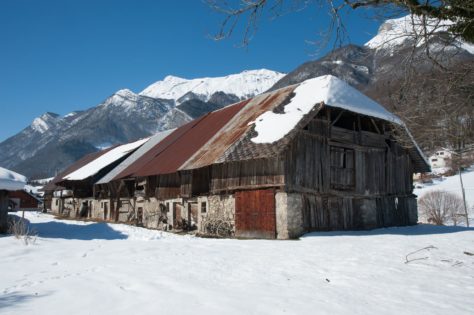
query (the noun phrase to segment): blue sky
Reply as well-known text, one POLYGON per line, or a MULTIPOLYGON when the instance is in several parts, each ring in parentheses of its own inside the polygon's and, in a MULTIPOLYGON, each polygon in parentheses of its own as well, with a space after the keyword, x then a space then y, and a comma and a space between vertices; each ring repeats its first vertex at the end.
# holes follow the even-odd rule
MULTIPOLYGON (((232 38, 222 41, 214 41, 208 36, 217 33, 223 16, 215 13, 201 0, 172 1, 160 0, 41 0, 0 0, 0 142, 12 136, 30 124, 34 118, 48 111, 63 115, 75 110, 93 107, 120 88, 127 88, 137 93, 150 84, 170 74, 187 78, 227 75, 249 69, 265 68, 283 72, 289 72, 304 62, 321 57, 331 46, 314 55, 319 50, 306 42, 319 39, 318 35, 328 22, 327 13, 317 13, 313 7, 301 12, 287 14, 277 19, 263 19, 256 35, 247 48, 238 48, 242 34, 236 33, 232 38)), ((376 34, 380 22, 365 18, 362 12, 352 12, 346 20, 351 42, 357 44, 363 44, 376 34)))

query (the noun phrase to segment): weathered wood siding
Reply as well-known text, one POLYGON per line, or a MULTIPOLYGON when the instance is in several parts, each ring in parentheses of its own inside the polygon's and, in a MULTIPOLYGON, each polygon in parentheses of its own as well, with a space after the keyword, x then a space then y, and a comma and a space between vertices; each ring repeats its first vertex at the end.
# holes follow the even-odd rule
POLYGON ((329 127, 329 123, 321 119, 315 119, 308 127, 298 133, 286 152, 285 177, 287 191, 359 196, 408 195, 412 193, 412 183, 413 165, 407 152, 394 142, 388 141, 384 135, 367 132, 358 132, 336 127, 329 127), (325 138, 324 134, 330 134, 330 138, 325 138))
POLYGON ((225 163, 212 165, 210 177, 211 178, 210 185, 211 193, 217 193, 223 191, 227 191, 243 189, 252 189, 270 187, 278 187, 284 185, 284 162, 280 159, 277 158, 273 159, 262 159, 225 163))
POLYGON ((304 128, 300 130, 286 151, 285 175, 286 191, 302 194, 304 228, 308 231, 321 230, 352 230, 416 224, 417 220, 416 198, 412 194, 412 183, 413 165, 407 151, 391 139, 381 123, 354 115, 337 115, 336 121, 341 117, 340 126, 335 126, 329 111, 321 113, 304 128))
POLYGON ((416 224, 417 220, 416 209, 416 201, 415 197, 384 197, 360 199, 349 197, 324 196, 309 194, 303 194, 303 219, 305 231, 349 230, 371 229, 373 228, 393 226, 400 226, 416 224))

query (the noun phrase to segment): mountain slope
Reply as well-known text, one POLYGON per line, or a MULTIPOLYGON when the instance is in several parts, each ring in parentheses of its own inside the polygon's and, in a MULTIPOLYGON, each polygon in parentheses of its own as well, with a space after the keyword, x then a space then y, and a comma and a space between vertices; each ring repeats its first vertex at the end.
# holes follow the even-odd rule
POLYGON ((206 78, 189 80, 170 76, 149 86, 139 95, 127 89, 119 90, 96 106, 83 111, 73 112, 63 117, 53 113, 47 113, 33 120, 32 124, 16 135, 0 143, 0 165, 16 170, 30 177, 41 178, 51 176, 84 155, 115 144, 127 142, 153 134, 159 131, 177 127, 208 112, 238 101, 243 98, 250 97, 267 89, 285 74, 262 69, 216 78, 206 78))

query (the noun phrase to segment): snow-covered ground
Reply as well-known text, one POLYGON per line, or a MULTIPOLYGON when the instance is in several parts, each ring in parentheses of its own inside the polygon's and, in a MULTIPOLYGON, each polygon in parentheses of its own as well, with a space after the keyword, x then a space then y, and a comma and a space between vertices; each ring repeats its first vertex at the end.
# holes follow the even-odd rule
POLYGON ((205 239, 176 235, 118 224, 90 223, 58 220, 47 214, 27 213, 27 217, 38 234, 36 242, 28 246, 11 236, 0 238, 0 314, 263 314, 472 314, 474 307, 474 257, 463 252, 474 253, 474 230, 460 227, 440 227, 424 225, 412 227, 382 229, 365 232, 338 232, 309 234, 297 241, 205 239), (429 246, 437 247, 430 250, 425 249, 408 256, 410 263, 405 263, 406 255, 429 246))

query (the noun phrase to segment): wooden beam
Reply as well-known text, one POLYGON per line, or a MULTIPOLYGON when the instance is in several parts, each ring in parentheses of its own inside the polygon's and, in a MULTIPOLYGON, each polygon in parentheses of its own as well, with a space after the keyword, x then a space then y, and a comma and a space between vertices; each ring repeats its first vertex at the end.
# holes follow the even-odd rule
POLYGON ((336 117, 334 121, 332 121, 331 126, 333 126, 340 118, 345 111, 346 110, 341 110, 337 117, 336 117))
POLYGON ((370 118, 370 119, 376 130, 379 134, 382 134, 378 127, 373 118, 370 118))

